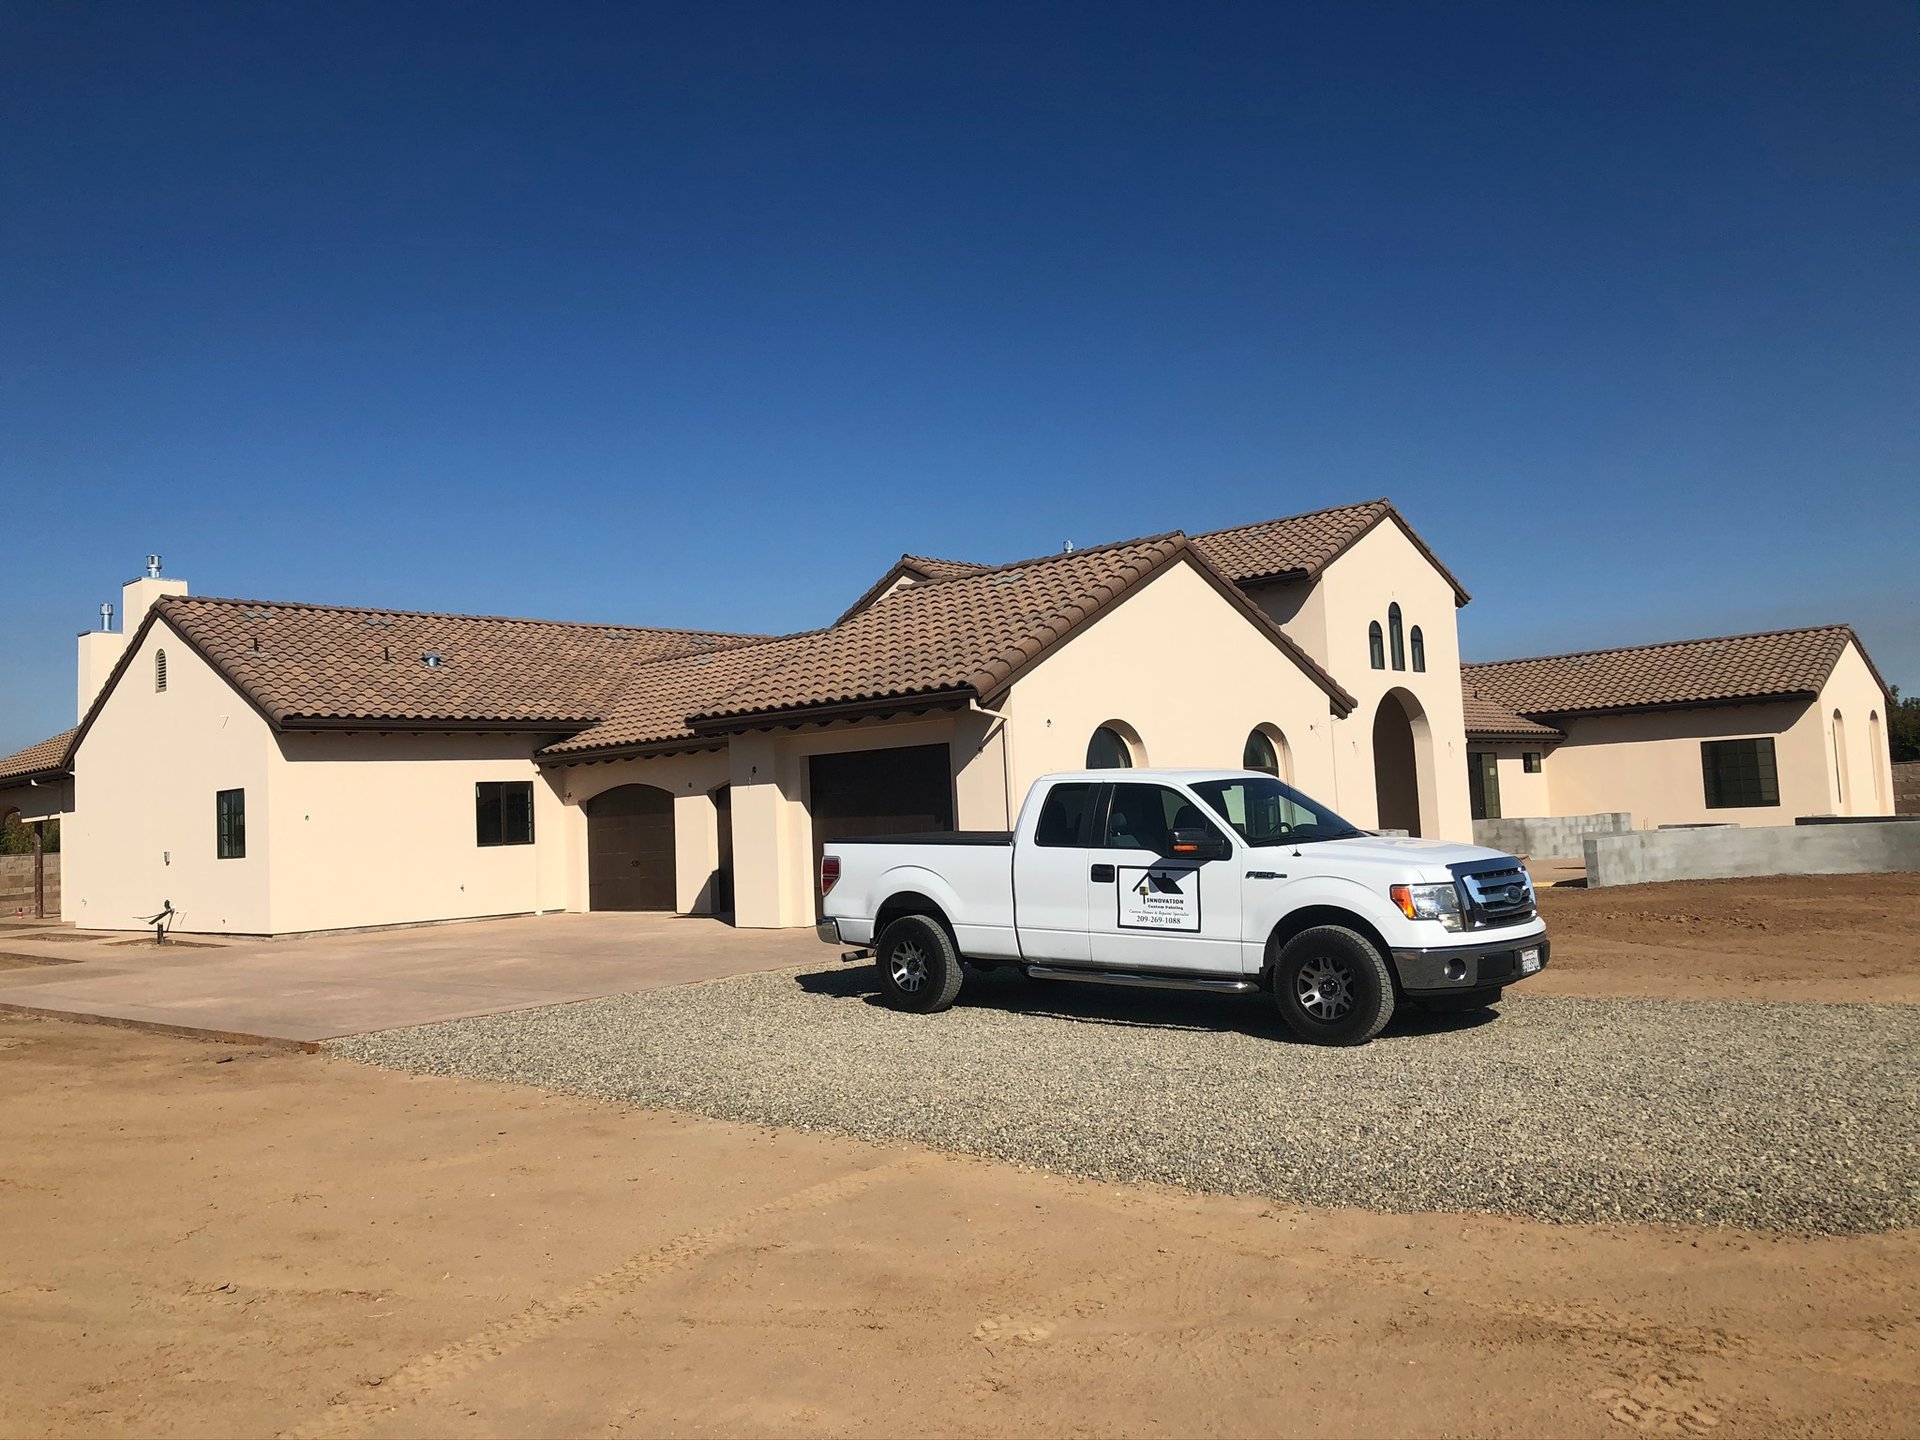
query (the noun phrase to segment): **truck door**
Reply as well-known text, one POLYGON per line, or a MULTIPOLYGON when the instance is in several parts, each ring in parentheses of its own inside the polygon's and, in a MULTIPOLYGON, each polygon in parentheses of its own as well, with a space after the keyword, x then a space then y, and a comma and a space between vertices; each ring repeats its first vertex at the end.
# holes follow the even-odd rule
POLYGON ((1193 798, 1168 786, 1149 783, 1120 783, 1110 786, 1111 799, 1098 823, 1088 855, 1088 928, 1092 963, 1138 969, 1183 970, 1240 978, 1240 866, 1231 858, 1197 862, 1175 855, 1170 837, 1174 829, 1203 828, 1226 838, 1193 798))
POLYGON ((1088 840, 1098 783, 1069 781, 1055 784, 1043 800, 1032 838, 1017 835, 1014 848, 1014 886, 1015 918, 1021 954, 1028 960, 1085 963, 1088 958, 1088 840))

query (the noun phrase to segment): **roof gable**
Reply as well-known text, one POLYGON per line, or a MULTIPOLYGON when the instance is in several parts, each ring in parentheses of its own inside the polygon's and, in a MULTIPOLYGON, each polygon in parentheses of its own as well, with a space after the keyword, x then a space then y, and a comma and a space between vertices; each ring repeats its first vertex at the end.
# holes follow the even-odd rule
POLYGON ((1195 536, 1193 543, 1226 578, 1242 586, 1287 579, 1313 579, 1378 525, 1391 521, 1454 590, 1457 607, 1468 603, 1470 595, 1389 500, 1382 499, 1242 525, 1195 536))
POLYGON ((80 729, 76 726, 0 759, 0 783, 19 783, 63 775, 70 770, 73 746, 80 729))
POLYGON ((898 586, 901 581, 916 582, 953 578, 980 572, 993 567, 932 557, 903 554, 898 561, 843 612, 834 623, 843 624, 898 586))
POLYGON ((1839 625, 1711 638, 1463 665, 1463 684, 1522 715, 1545 716, 1739 702, 1815 695, 1821 690, 1848 644, 1855 646, 1872 671, 1872 663, 1850 627, 1839 625))
POLYGON ((855 707, 987 699, 1009 687, 1025 669, 1168 565, 1188 562, 1232 605, 1320 686, 1338 714, 1350 712, 1355 701, 1241 593, 1220 577, 1183 535, 1176 533, 1033 559, 897 588, 832 628, 646 666, 632 675, 627 694, 604 723, 541 751, 554 758, 612 749, 667 746, 785 718, 855 707))

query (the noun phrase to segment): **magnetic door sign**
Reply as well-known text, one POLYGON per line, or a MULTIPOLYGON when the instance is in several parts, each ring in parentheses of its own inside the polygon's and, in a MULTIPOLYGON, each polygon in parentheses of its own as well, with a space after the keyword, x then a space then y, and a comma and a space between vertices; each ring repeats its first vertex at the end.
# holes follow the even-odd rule
POLYGON ((1120 866, 1117 871, 1118 927, 1148 930, 1198 932, 1201 928, 1198 871, 1189 869, 1120 866))

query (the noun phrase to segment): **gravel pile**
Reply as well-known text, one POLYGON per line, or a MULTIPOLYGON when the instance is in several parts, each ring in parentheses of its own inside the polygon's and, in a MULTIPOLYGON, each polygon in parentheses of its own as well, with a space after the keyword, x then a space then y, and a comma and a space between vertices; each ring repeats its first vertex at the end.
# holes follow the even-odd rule
POLYGON ((1219 997, 1032 982, 1010 974, 970 975, 958 1007, 937 1017, 900 1014, 879 1006, 866 966, 770 974, 357 1037, 331 1045, 335 1053, 395 1069, 509 1081, 730 1119, 928 1145, 1102 1179, 1159 1182, 1306 1204, 1390 1210, 1476 1210, 1574 1222, 1665 1222, 1846 1233, 1920 1224, 1920 1007, 1509 998, 1497 1019, 1402 1014, 1372 1045, 1339 1051, 1292 1042, 1266 997, 1219 997))

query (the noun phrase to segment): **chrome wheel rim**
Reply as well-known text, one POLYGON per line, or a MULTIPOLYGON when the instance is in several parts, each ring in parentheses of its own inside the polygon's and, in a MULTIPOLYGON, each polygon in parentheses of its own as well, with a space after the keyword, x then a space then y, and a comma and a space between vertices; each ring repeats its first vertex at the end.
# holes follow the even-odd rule
POLYGON ((915 942, 903 941, 892 948, 889 958, 889 966, 893 985, 902 992, 910 993, 918 991, 928 980, 928 966, 926 953, 915 942))
POLYGON ((1342 962, 1328 957, 1316 957, 1302 966, 1295 983, 1296 997, 1303 1010, 1317 1020, 1325 1022, 1337 1020, 1351 1010, 1354 1004, 1352 969, 1342 962))

